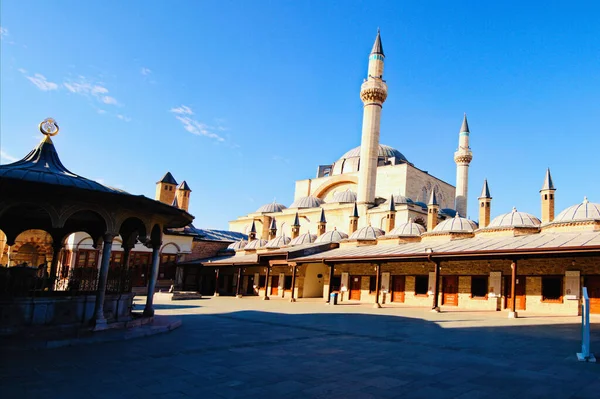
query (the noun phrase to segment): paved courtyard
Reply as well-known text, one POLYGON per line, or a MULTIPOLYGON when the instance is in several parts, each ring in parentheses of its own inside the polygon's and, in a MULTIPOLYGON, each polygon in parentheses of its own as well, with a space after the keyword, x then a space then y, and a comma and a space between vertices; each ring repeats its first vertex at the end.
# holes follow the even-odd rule
MULTIPOLYGON (((173 332, 135 340, 56 349, 10 352, 0 355, 0 395, 1 399, 16 398, 264 398, 503 398, 512 396, 526 398, 600 398, 600 364, 579 363, 574 359, 580 343, 580 326, 578 317, 531 317, 508 320, 505 313, 455 311, 436 314, 423 309, 393 307, 374 309, 367 305, 326 306, 318 300, 293 303, 281 300, 263 301, 257 298, 238 299, 226 297, 177 302, 166 301, 158 295, 156 313, 177 315, 183 319, 183 326, 173 332)), ((592 348, 600 353, 600 319, 595 319, 592 348)))

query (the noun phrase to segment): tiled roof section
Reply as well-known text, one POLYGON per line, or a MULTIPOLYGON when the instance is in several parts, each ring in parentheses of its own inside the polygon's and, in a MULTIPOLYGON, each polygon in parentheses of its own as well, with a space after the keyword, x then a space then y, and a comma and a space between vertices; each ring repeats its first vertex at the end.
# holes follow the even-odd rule
POLYGON ((185 180, 177 187, 178 190, 187 191, 191 191, 190 187, 189 186, 185 180))
POLYGON ((170 172, 166 172, 166 174, 156 183, 164 183, 176 185, 178 184, 176 180, 175 180, 173 176, 170 172))
POLYGON ((541 190, 555 190, 550 172, 550 171, 549 167, 546 172, 545 178, 543 186, 541 190))
POLYGON ((207 241, 236 242, 243 239, 247 239, 247 235, 242 233, 224 230, 202 229, 194 227, 193 224, 191 224, 180 230, 171 229, 167 231, 174 233, 175 234, 181 234, 190 235, 194 236, 199 239, 207 241))
POLYGON ((413 243, 404 243, 396 245, 381 245, 337 248, 322 253, 310 255, 295 260, 304 263, 308 262, 364 258, 364 259, 393 258, 424 258, 429 254, 426 250, 431 249, 434 256, 442 256, 481 255, 493 252, 501 254, 507 253, 556 251, 583 251, 587 249, 600 251, 600 232, 563 232, 557 233, 544 232, 537 234, 514 236, 477 236, 473 238, 448 241, 432 241, 413 243))
POLYGON ((493 197, 491 197, 489 188, 488 183, 486 178, 483 185, 481 194, 479 198, 482 199, 490 199, 493 197))
POLYGON ((71 187, 94 191, 130 195, 124 191, 105 186, 97 182, 75 174, 68 170, 62 163, 53 143, 49 136, 45 136, 39 144, 24 158, 16 162, 4 165, 0 165, 0 178, 15 179, 32 182, 71 187))

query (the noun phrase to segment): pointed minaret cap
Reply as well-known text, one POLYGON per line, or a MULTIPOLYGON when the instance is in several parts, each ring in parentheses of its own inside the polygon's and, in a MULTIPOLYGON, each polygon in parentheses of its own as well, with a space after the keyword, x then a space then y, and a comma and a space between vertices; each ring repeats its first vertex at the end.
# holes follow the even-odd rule
POLYGON ((179 208, 178 199, 177 201, 177 196, 175 196, 173 201, 172 204, 173 207, 179 208))
POLYGON ((550 173, 550 169, 548 167, 547 169, 543 186, 541 190, 539 191, 546 190, 556 190, 553 184, 552 178, 550 173))
POLYGON ((325 216, 325 212, 323 208, 322 209, 319 223, 327 223, 326 217, 325 216))
POLYGON ((383 56, 385 56, 382 45, 379 27, 378 29, 377 36, 371 52, 371 54, 379 54, 383 56))
POLYGON ((168 172, 156 183, 164 183, 176 185, 178 184, 176 180, 174 179, 173 175, 169 172, 168 172))
POLYGON ((273 218, 272 217, 269 229, 271 230, 275 230, 277 229, 276 220, 277 219, 273 218))
POLYGON ((435 194, 435 190, 432 190, 430 198, 428 205, 439 205, 437 201, 437 198, 435 194))
POLYGON ((298 212, 296 212, 294 221, 292 225, 293 226, 300 226, 299 219, 299 217, 298 212))
POLYGON ((480 199, 492 199, 488 185, 487 179, 485 179, 481 194, 479 198, 480 199))
POLYGON ((354 206, 352 217, 354 217, 358 218, 359 216, 358 211, 357 204, 355 201, 354 206))
POLYGON ((256 233, 255 221, 253 220, 250 231, 250 233, 256 233))
POLYGON ((390 197, 390 201, 389 210, 390 212, 394 212, 396 211, 394 198, 393 193, 390 197))
POLYGON ((467 119, 466 114, 465 112, 463 122, 460 130, 461 134, 463 132, 465 132, 469 133, 469 129, 467 119))
POLYGON ((185 180, 181 182, 177 188, 178 190, 185 191, 192 191, 186 181, 185 180))

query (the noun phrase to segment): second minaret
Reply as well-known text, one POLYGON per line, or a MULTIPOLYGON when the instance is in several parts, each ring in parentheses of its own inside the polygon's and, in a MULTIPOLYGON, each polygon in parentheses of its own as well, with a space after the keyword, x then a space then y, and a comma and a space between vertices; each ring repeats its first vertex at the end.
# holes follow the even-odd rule
POLYGON ((455 209, 461 217, 467 217, 468 185, 468 175, 469 165, 473 157, 471 149, 469 145, 469 136, 470 134, 466 114, 465 114, 459 134, 459 147, 454 156, 454 159, 457 166, 456 191, 455 198, 455 209))

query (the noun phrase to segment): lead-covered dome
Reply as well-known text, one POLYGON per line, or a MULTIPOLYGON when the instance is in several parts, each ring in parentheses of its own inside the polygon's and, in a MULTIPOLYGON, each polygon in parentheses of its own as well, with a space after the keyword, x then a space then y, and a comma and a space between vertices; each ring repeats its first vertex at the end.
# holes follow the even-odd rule
MULTIPOLYGON (((336 175, 355 172, 359 170, 361 146, 358 146, 345 153, 344 155, 333 164, 333 168, 332 175, 336 175)), ((389 164, 393 164, 394 165, 409 162, 402 153, 395 148, 385 145, 380 144, 378 150, 378 166, 389 164)))
POLYGON ((275 202, 271 202, 273 203, 266 204, 260 207, 256 212, 261 213, 267 213, 280 212, 287 208, 283 205, 275 202))
POLYGON ((385 234, 386 237, 390 237, 413 236, 419 236, 425 232, 425 228, 419 224, 414 222, 411 217, 408 222, 400 224, 393 229, 389 232, 385 234))
POLYGON ((326 232, 320 236, 315 240, 315 243, 319 243, 338 242, 349 237, 346 233, 335 230, 331 231, 326 232))
POLYGON ((336 203, 353 203, 357 201, 357 193, 348 189, 348 190, 337 192, 333 194, 331 202, 336 203))
POLYGON ((262 239, 255 239, 257 240, 250 241, 244 248, 244 250, 248 250, 261 248, 265 246, 267 243, 267 241, 262 239))
POLYGON ((240 240, 235 242, 231 244, 226 248, 229 250, 235 250, 235 251, 243 249, 247 246, 248 243, 247 240, 243 239, 240 240))
POLYGON ((565 209, 556 216, 553 221, 555 223, 564 223, 580 221, 593 220, 600 220, 600 203, 592 203, 588 201, 587 197, 585 197, 582 203, 574 205, 565 209))
POLYGON ((460 217, 457 212, 455 217, 444 221, 437 225, 433 230, 434 233, 441 233, 448 232, 446 233, 455 232, 472 232, 477 228, 477 224, 469 219, 460 217))
POLYGON ((267 242, 265 245, 266 248, 280 248, 289 244, 291 240, 290 237, 284 236, 286 235, 282 235, 274 238, 267 242))
POLYGON ((371 240, 375 240, 378 237, 383 235, 386 233, 381 229, 371 226, 367 226, 359 229, 350 235, 349 239, 371 240))
POLYGON ((314 196, 306 196, 308 197, 303 197, 296 200, 290 205, 290 208, 313 208, 320 207, 320 205, 324 203, 321 199, 314 196))
POLYGON ((514 207, 510 213, 503 214, 495 217, 486 228, 522 227, 536 227, 540 226, 541 222, 538 218, 530 214, 523 212, 519 212, 514 207))
POLYGON ((293 246, 305 244, 314 243, 317 238, 317 236, 313 234, 308 233, 304 233, 293 239, 289 242, 289 246, 293 246))

